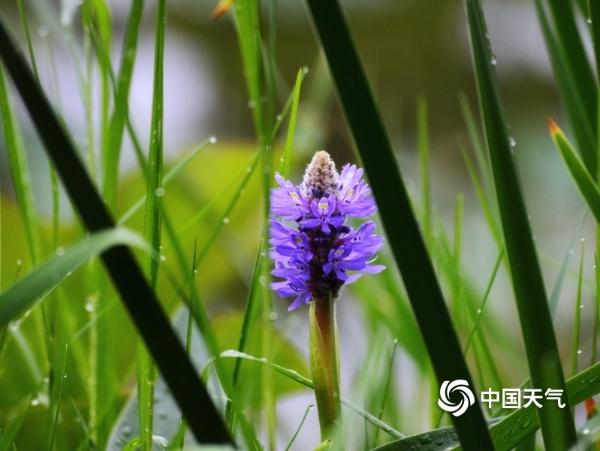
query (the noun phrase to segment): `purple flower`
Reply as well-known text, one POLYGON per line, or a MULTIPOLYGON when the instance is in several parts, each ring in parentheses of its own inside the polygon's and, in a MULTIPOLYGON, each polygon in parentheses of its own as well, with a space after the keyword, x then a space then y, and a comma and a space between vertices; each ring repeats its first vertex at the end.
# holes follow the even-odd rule
POLYGON ((318 151, 308 166, 301 185, 296 185, 277 174, 276 179, 278 186, 271 191, 270 255, 275 263, 272 275, 282 280, 273 283, 272 288, 281 298, 295 297, 288 310, 292 310, 313 300, 333 299, 337 296, 342 286, 352 283, 364 274, 374 274, 382 271, 385 266, 372 263, 383 244, 383 239, 374 233, 376 224, 370 220, 355 229, 345 223, 347 218, 365 218, 376 213, 376 206, 369 187, 363 179, 363 170, 348 164, 343 167, 341 174, 337 173, 334 163, 327 152, 318 151))

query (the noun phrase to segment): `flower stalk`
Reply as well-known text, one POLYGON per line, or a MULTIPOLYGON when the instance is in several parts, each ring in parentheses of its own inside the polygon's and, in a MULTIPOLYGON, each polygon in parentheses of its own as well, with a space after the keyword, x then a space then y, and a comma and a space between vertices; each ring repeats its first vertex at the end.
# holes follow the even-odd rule
POLYGON ((339 355, 337 345, 337 326, 335 316, 335 301, 331 297, 326 299, 317 299, 310 303, 309 312, 310 347, 310 364, 318 412, 322 441, 331 440, 335 431, 337 421, 340 411, 339 378, 338 368, 339 364, 339 355))

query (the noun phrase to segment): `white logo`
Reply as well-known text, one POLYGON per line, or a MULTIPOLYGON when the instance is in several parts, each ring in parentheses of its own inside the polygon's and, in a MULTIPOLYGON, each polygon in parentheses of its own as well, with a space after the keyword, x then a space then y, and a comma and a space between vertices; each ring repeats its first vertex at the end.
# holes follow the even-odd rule
POLYGON ((437 402, 439 407, 446 412, 450 412, 453 416, 458 417, 465 413, 467 409, 475 403, 475 397, 466 380, 460 379, 452 381, 444 381, 441 385, 439 395, 440 397, 437 402), (458 393, 463 398, 457 403, 453 403, 450 399, 450 395, 455 392, 458 393))

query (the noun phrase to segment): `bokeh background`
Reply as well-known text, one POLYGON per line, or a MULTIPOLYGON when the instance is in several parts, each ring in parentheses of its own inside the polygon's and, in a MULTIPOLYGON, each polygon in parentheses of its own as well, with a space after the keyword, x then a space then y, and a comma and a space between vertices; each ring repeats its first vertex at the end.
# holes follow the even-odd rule
MULTIPOLYGON (((419 96, 426 98, 429 112, 432 195, 436 214, 452 231, 456 196, 463 193, 465 201, 462 263, 476 288, 483 291, 497 254, 464 164, 459 144, 469 142, 458 98, 463 94, 473 109, 477 107, 463 4, 460 0, 346 0, 342 2, 409 189, 416 198, 419 194, 416 135, 416 103, 419 96)), ((555 323, 562 351, 568 361, 577 273, 582 240, 593 241, 593 220, 580 218, 585 208, 546 131, 546 116, 552 116, 568 131, 533 5, 529 0, 485 0, 484 5, 502 94, 515 143, 515 155, 549 292, 567 254, 572 253, 555 323)), ((183 223, 242 172, 256 146, 234 24, 228 16, 215 21, 210 18, 215 1, 169 0, 166 38, 164 147, 166 160, 172 163, 209 136, 217 137, 218 143, 200 154, 165 198, 170 209, 183 223)), ((278 2, 277 56, 280 84, 279 108, 283 105, 299 68, 307 67, 309 71, 303 88, 294 153, 294 176, 297 180, 313 151, 326 148, 340 165, 355 160, 352 144, 302 1, 282 0, 278 2)), ((88 144, 85 103, 81 75, 85 70, 77 0, 31 2, 30 20, 42 83, 83 153, 88 144)), ((199 270, 198 283, 209 310, 216 320, 243 312, 245 295, 260 234, 261 209, 259 180, 255 176, 215 246, 199 270)), ((154 37, 154 2, 147 0, 128 111, 147 149, 151 111, 154 37)), ((503 268, 486 309, 508 340, 507 348, 495 350, 508 380, 518 385, 524 376, 525 362, 510 284, 503 268), (510 370, 511 353, 522 365, 510 370)), ((2 191, 2 289, 13 281, 18 261, 27 263, 4 147, 0 140, 0 184, 2 191)), ((349 389, 369 350, 361 308, 351 291, 339 304, 343 391, 349 389)), ((40 214, 49 221, 51 208, 47 160, 20 102, 16 101, 40 214)), ((307 331, 305 310, 287 314, 285 301, 275 299, 278 332, 295 346, 300 360, 306 355, 307 331)), ((412 358, 401 349, 396 360, 397 402, 415 406, 426 400, 422 390, 415 391, 419 373, 412 358)), ((123 212, 141 193, 139 173, 130 141, 125 137, 121 168, 123 186, 118 203, 123 212)), ((308 391, 293 391, 281 399, 278 408, 282 436, 291 436, 312 396, 308 391)), ((584 255, 582 360, 588 362, 593 309, 592 251, 584 255)), ((112 59, 117 65, 129 6, 127 1, 111 0, 114 45, 112 59)), ((115 336, 131 341, 114 359, 124 361, 135 345, 129 321, 121 311, 114 326, 115 336)), ((0 0, 0 9, 24 50, 25 44, 14 1, 0 0)), ((60 195, 64 245, 73 239, 74 217, 65 194, 60 195)), ((429 415, 422 413, 403 419, 404 433, 419 432, 427 423, 429 415)), ((317 414, 311 414, 297 443, 313 443, 317 433, 317 414)), ((218 207, 213 217, 188 234, 201 243, 218 216, 218 207)), ((0 383, 0 396, 6 405, 13 396, 0 383)), ((234 345, 237 338, 223 329, 223 340, 234 345)), ((84 309, 85 297, 68 299, 84 309)), ((131 372, 124 374, 126 387, 135 380, 131 372)), ((134 224, 142 225, 141 215, 134 224)))

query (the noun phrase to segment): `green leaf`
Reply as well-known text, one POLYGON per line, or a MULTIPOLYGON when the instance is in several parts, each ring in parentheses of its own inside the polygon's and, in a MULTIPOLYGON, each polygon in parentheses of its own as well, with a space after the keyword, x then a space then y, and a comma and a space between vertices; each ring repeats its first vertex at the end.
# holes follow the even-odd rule
MULTIPOLYGON (((512 155, 510 140, 503 114, 493 68, 486 28, 479 0, 466 0, 467 12, 473 55, 473 60, 485 130, 508 259, 528 360, 530 376, 534 387, 544 389, 565 389, 564 378, 544 285, 524 202, 512 155)), ((564 450, 575 441, 575 429, 570 409, 561 409, 554 405, 546 406, 539 411, 545 444, 549 450, 564 450)))
POLYGON ((551 118, 548 122, 551 135, 556 147, 567 167, 576 185, 594 216, 597 223, 600 223, 600 189, 586 168, 574 149, 572 145, 559 127, 551 118))
MULTIPOLYGON (((429 353, 438 381, 461 379, 472 381, 427 250, 417 222, 386 131, 373 97, 364 71, 338 1, 306 0, 323 49, 355 144, 366 171, 377 204, 388 242, 403 278, 406 290, 429 353)), ((463 445, 471 449, 492 449, 491 441, 481 408, 477 405, 461 417, 453 418, 463 445)))
POLYGON ((65 250, 59 249, 58 253, 38 266, 26 276, 5 291, 0 296, 0 325, 4 325, 17 318, 27 310, 33 307, 36 302, 59 285, 65 278, 91 258, 99 255, 108 249, 117 245, 135 246, 149 251, 148 246, 140 236, 126 228, 116 228, 96 233, 65 250))

